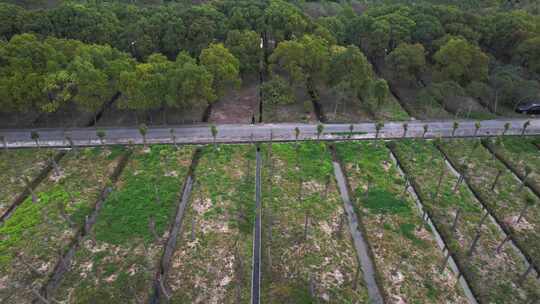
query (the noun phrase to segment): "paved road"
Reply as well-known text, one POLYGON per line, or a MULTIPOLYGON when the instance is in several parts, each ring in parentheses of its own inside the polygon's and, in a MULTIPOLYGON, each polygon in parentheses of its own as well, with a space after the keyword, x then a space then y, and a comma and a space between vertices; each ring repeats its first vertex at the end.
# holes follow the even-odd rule
MULTIPOLYGON (((231 124, 217 125, 216 142, 236 142, 269 141, 272 132, 274 141, 288 141, 295 140, 295 128, 300 129, 299 140, 312 139, 317 138, 317 125, 311 124, 285 123, 283 124, 231 124)), ((212 143, 214 139, 211 134, 209 125, 200 124, 200 125, 157 127, 149 128, 146 137, 148 143, 176 143, 181 144, 212 143)), ((96 128, 84 128, 80 129, 39 129, 35 130, 39 135, 40 146, 61 147, 69 146, 66 136, 70 137, 76 146, 101 145, 100 141, 96 134, 96 128)), ((511 123, 510 129, 505 134, 510 135, 520 135, 526 120, 522 119, 498 119, 482 121, 480 129, 476 133, 475 121, 459 121, 459 128, 455 131, 455 136, 467 137, 472 136, 491 136, 501 134, 504 130, 504 124, 511 123)), ((425 137, 432 138, 440 136, 451 137, 453 129, 453 120, 445 121, 416 121, 408 122, 408 130, 405 137, 423 137, 425 124, 429 127, 425 137)), ((127 144, 131 142, 135 144, 143 144, 143 139, 139 132, 137 127, 105 128, 105 144, 127 144)), ((19 129, 17 130, 0 130, 0 145, 2 144, 1 139, 5 139, 8 147, 35 147, 36 143, 30 138, 31 129, 19 129)), ((320 140, 335 140, 348 138, 350 124, 324 124, 324 131, 321 135, 320 140)), ((353 134, 352 139, 372 139, 376 137, 376 128, 375 123, 360 123, 353 125, 353 134)), ((379 138, 403 138, 403 122, 387 122, 379 133, 379 138)), ((530 124, 525 133, 529 135, 540 135, 540 119, 530 119, 530 124)))
POLYGON ((256 182, 255 201, 256 215, 253 240, 253 252, 252 283, 252 291, 251 304, 260 304, 260 290, 261 274, 260 270, 261 262, 261 170, 262 162, 260 153, 257 149, 256 156, 256 182))

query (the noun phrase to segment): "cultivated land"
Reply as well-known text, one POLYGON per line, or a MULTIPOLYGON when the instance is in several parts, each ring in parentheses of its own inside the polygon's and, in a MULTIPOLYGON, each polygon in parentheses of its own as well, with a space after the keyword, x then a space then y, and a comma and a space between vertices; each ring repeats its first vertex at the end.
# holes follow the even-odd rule
POLYGON ((489 209, 492 215, 503 225, 510 230, 512 235, 532 259, 534 264, 540 265, 540 209, 539 198, 532 194, 528 188, 522 186, 520 181, 508 170, 502 168, 502 164, 496 159, 477 141, 452 140, 441 144, 442 149, 448 156, 454 165, 467 164, 467 168, 462 169, 466 175, 466 180, 470 182, 470 186, 489 209), (502 174, 495 183, 495 179, 498 173, 498 169, 502 169, 502 174), (530 204, 528 199, 533 200, 530 204), (524 211, 525 206, 529 207, 524 211))
MULTIPOLYGON (((432 143, 423 141, 403 141, 391 146, 416 188, 426 209, 435 223, 457 261, 478 300, 483 303, 526 303, 538 297, 539 283, 537 279, 530 275, 519 285, 520 277, 527 269, 522 258, 513 247, 508 244, 497 250, 504 237, 497 225, 488 217, 482 222, 486 212, 480 203, 468 189, 464 181, 458 183, 458 178, 445 162, 443 156, 432 143), (478 236, 477 244, 471 253, 472 244, 478 236), (454 225, 457 211, 459 215, 457 223, 454 225)), ((449 142, 444 145, 456 145, 456 142, 449 142)), ((533 249, 536 243, 531 243, 529 248, 533 249)), ((443 266, 441 260, 439 266, 443 266)))
POLYGON ((167 236, 170 223, 179 200, 179 194, 192 157, 193 148, 187 147, 176 149, 172 146, 152 146, 147 148, 136 147, 116 185, 116 189, 105 202, 92 232, 83 242, 76 255, 70 272, 66 274, 61 286, 54 298, 72 303, 112 303, 149 301, 153 276, 167 236))
MULTIPOLYGON (((324 143, 316 140, 306 140, 290 143, 259 143, 262 160, 262 261, 261 303, 301 303, 305 301, 369 303, 365 274, 361 270, 335 179, 332 161, 333 149, 344 170, 355 212, 366 237, 378 284, 387 301, 423 303, 444 302, 463 303, 468 301, 458 277, 463 276, 479 303, 529 303, 540 297, 540 283, 521 252, 537 261, 537 204, 527 205, 523 194, 538 199, 485 145, 493 147, 518 170, 525 170, 524 163, 531 164, 530 182, 535 183, 538 150, 536 137, 497 137, 488 142, 475 139, 397 140, 392 142, 376 141, 324 143), (428 215, 445 242, 461 273, 457 276, 446 259, 446 253, 437 246, 434 233, 423 220, 428 215), (407 182, 389 155, 394 152, 410 183, 418 194, 427 214, 420 214, 410 193, 406 190, 407 182), (452 166, 467 173, 462 179, 452 166), (511 234, 509 239, 501 229, 500 223, 511 234), (449 157, 449 164, 438 147, 449 157)), ((194 183, 182 220, 176 246, 163 283, 164 290, 172 303, 247 303, 251 298, 255 204, 256 145, 217 145, 200 147, 165 145, 79 148, 69 151, 56 164, 49 159, 60 151, 49 149, 10 150, 1 154, 19 156, 16 168, 28 168, 7 173, 30 172, 30 162, 40 169, 51 163, 50 173, 33 189, 36 202, 29 193, 0 227, 1 297, 5 303, 31 302, 43 290, 62 255, 73 246, 75 254, 58 288, 48 289, 47 299, 71 303, 149 301, 156 287, 154 277, 157 271, 192 160, 194 183), (72 243, 105 188, 110 194, 97 213, 97 221, 78 243, 72 243), (125 156, 127 164, 116 183, 110 183, 111 174, 125 156), (34 163, 31 154, 41 160, 34 163)), ((17 195, 25 189, 13 188, 17 195)))
POLYGON ((1 153, 0 158, 0 184, 2 185, 0 188, 0 214, 3 214, 11 205, 17 196, 26 188, 25 179, 30 183, 48 164, 49 156, 52 153, 56 153, 52 150, 42 149, 29 149, 25 150, 18 150, 1 153))
POLYGON ((107 185, 109 176, 118 162, 119 156, 123 152, 123 148, 97 148, 84 149, 68 153, 57 166, 35 190, 35 202, 30 196, 16 209, 0 228, 0 260, 2 288, 0 294, 3 303, 29 303, 34 296, 30 291, 39 289, 53 269, 57 261, 74 236, 77 229, 81 227, 85 219, 91 212, 103 188, 107 185))
POLYGON ((171 303, 248 303, 251 296, 252 247, 252 235, 254 218, 255 164, 255 147, 251 145, 236 146, 224 145, 222 146, 208 146, 203 148, 195 172, 195 183, 183 222, 182 230, 178 238, 178 243, 166 282, 171 287, 171 303))
POLYGON ((390 302, 425 303, 439 303, 448 301, 454 303, 466 302, 463 292, 456 283, 456 276, 448 269, 441 271, 440 266, 445 256, 438 247, 430 228, 423 222, 412 198, 405 189, 405 179, 399 175, 396 166, 390 158, 389 151, 382 142, 338 143, 335 147, 345 169, 350 186, 354 194, 355 208, 365 228, 379 274, 390 302))
POLYGON ((357 272, 358 262, 349 231, 347 221, 333 175, 331 157, 325 144, 316 142, 304 142, 296 144, 275 144, 263 146, 264 167, 263 172, 263 234, 262 303, 309 303, 316 301, 335 303, 367 303, 367 291, 363 284, 362 274, 357 272))

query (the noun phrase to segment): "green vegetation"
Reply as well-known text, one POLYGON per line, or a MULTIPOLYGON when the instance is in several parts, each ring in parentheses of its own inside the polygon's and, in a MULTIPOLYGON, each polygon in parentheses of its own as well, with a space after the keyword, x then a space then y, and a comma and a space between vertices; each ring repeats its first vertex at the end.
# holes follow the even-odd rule
POLYGON ((0 183, 3 187, 0 187, 0 214, 3 214, 11 205, 16 197, 26 188, 25 179, 31 180, 39 174, 41 170, 47 166, 48 162, 48 151, 43 149, 30 149, 26 150, 12 150, 8 152, 0 152, 0 183))
POLYGON ((76 153, 68 153, 51 173, 35 190, 37 201, 33 202, 29 196, 0 228, 0 271, 13 284, 0 291, 0 298, 8 299, 6 303, 15 303, 30 302, 32 298, 31 289, 43 283, 53 269, 59 257, 74 237, 75 233, 84 223, 85 217, 90 214, 103 188, 107 185, 109 176, 118 162, 118 152, 122 148, 104 149, 100 147, 83 149, 76 153))
MULTIPOLYGON (((385 87, 378 77, 384 76, 401 100, 413 109, 416 117, 487 117, 488 112, 508 115, 518 101, 535 97, 538 86, 534 74, 538 72, 539 16, 533 11, 514 10, 515 4, 483 1, 474 12, 461 2, 435 1, 424 1, 413 6, 407 1, 379 1, 361 5, 357 1, 333 3, 325 1, 304 2, 277 0, 259 2, 250 0, 226 0, 193 4, 185 2, 142 5, 125 4, 120 1, 101 3, 66 3, 44 10, 28 10, 8 4, 0 4, 0 67, 0 97, 3 113, 55 113, 74 105, 92 114, 118 91, 123 92, 120 108, 144 111, 178 107, 182 110, 198 105, 205 106, 239 83, 238 74, 247 77, 264 70, 285 77, 292 85, 306 89, 309 96, 294 96, 300 107, 283 107, 302 116, 304 101, 312 99, 327 104, 326 113, 341 105, 342 113, 353 112, 351 117, 335 117, 335 121, 360 119, 407 118, 396 112, 384 110, 385 87), (449 94, 417 97, 422 89, 451 82, 449 94), (158 99, 158 93, 166 92, 166 98, 158 99), (192 58, 200 58, 200 63, 194 62, 192 58)), ((270 85, 282 86, 278 81, 270 85)))
POLYGON ((351 239, 346 218, 334 179, 330 154, 323 143, 308 142, 296 144, 276 144, 262 146, 264 164, 263 173, 263 257, 261 300, 268 303, 311 303, 317 301, 344 302, 367 302, 367 292, 360 273, 355 286, 355 276, 358 266, 356 254, 351 239))
POLYGON ((540 151, 534 144, 535 139, 531 138, 502 137, 501 140, 495 140, 492 144, 496 151, 502 155, 506 161, 508 161, 513 167, 517 169, 520 174, 527 177, 527 181, 534 183, 538 186, 540 186, 540 151), (527 167, 531 168, 531 172, 527 175, 527 167))
POLYGON ((455 164, 469 164, 466 174, 471 186, 480 196, 496 218, 510 229, 514 238, 531 257, 536 264, 540 264, 540 221, 540 205, 533 206, 527 210, 521 221, 517 221, 526 204, 527 197, 534 197, 533 201, 538 201, 537 197, 530 193, 530 189, 521 186, 521 182, 517 180, 509 170, 503 170, 494 186, 495 177, 499 174, 497 169, 503 166, 491 153, 476 141, 453 140, 443 143, 442 147, 455 164))
POLYGON ((353 197, 355 210, 361 219, 369 242, 375 258, 375 263, 383 283, 383 287, 390 298, 410 303, 427 303, 447 301, 456 302, 466 302, 463 293, 459 286, 455 286, 455 276, 447 272, 440 272, 439 265, 444 258, 443 254, 438 247, 431 232, 423 222, 419 213, 414 206, 415 202, 405 189, 405 181, 390 158, 388 149, 380 142, 361 142, 357 143, 338 143, 335 148, 341 160, 351 188, 354 193, 353 197))
MULTIPOLYGON (((399 160, 411 177, 422 200, 426 209, 460 265, 471 287, 479 300, 488 303, 526 303, 538 296, 538 281, 529 275, 520 287, 517 282, 526 269, 522 259, 512 247, 508 245, 498 248, 505 238, 493 222, 486 218, 484 222, 480 225, 485 214, 480 203, 476 200, 463 181, 459 182, 460 178, 454 175, 447 166, 441 153, 430 142, 406 140, 394 144, 394 149, 399 160), (471 255, 470 250, 476 237, 479 237, 471 255), (457 223, 453 231, 456 213, 459 213, 457 223), (507 292, 510 287, 514 292, 507 292)), ((452 142, 453 150, 463 150, 462 146, 456 147, 457 142, 452 142)), ((442 259, 437 268, 443 267, 442 259)))
POLYGON ((156 270, 156 262, 161 255, 171 219, 174 215, 186 173, 191 162, 193 148, 187 147, 176 149, 172 146, 161 146, 157 145, 146 148, 136 148, 117 184, 117 188, 106 201, 99 215, 91 235, 86 238, 76 254, 72 268, 66 275, 55 298, 64 300, 70 298, 77 303, 98 302, 128 302, 137 298, 148 301, 152 280, 156 270))
POLYGON ((171 302, 180 303, 209 302, 216 301, 220 303, 248 303, 251 296, 251 284, 253 240, 252 232, 255 214, 255 148, 250 145, 241 146, 221 145, 217 150, 210 146, 204 148, 195 172, 195 185, 183 221, 182 231, 178 238, 178 245, 172 260, 172 265, 167 282, 171 289, 171 302))

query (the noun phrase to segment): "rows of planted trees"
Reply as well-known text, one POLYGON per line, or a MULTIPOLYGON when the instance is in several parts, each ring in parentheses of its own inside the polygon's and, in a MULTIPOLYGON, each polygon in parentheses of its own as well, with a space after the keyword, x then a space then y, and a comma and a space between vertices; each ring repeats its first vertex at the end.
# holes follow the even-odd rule
MULTIPOLYGON (((498 302, 529 303, 538 299, 539 282, 532 267, 526 263, 523 254, 537 263, 538 198, 477 140, 451 140, 444 141, 403 140, 385 144, 381 141, 336 143, 334 160, 331 147, 318 141, 259 145, 262 161, 262 272, 261 295, 265 302, 302 301, 342 302, 368 301, 368 287, 365 283, 365 275, 374 275, 387 301, 422 302, 465 302, 467 297, 458 280, 463 276, 479 303, 498 302), (347 187, 375 266, 375 274, 363 272, 340 194, 347 187), (341 161, 348 184, 338 188, 334 173, 334 161, 341 161), (428 215, 447 249, 439 250, 436 233, 423 220, 428 215), (462 273, 456 276, 450 268, 450 255, 462 273), (417 192, 424 214, 419 211, 410 187, 417 192), (394 153, 399 163, 395 163, 390 153, 394 153)), ((190 146, 93 147, 70 150, 60 160, 46 149, 8 151, 0 153, 0 165, 13 164, 17 170, 3 170, 0 174, 9 201, 2 202, 4 212, 14 198, 46 165, 50 165, 49 173, 26 197, 0 225, 0 277, 2 302, 19 303, 45 296, 50 300, 74 302, 102 301, 145 302, 153 298, 156 288, 173 303, 194 302, 245 302, 250 299, 255 205, 255 146, 248 145, 209 145, 198 150, 190 146), (182 187, 189 172, 195 181, 180 222, 173 221, 179 206, 182 187), (162 270, 161 258, 171 236, 178 240, 162 281, 155 281, 155 274, 162 270), (180 233, 171 235, 174 225, 179 225, 180 233), (50 284, 59 272, 62 279, 55 284, 50 284), (75 254, 66 256, 67 248, 72 248, 75 254)), ((519 159, 532 163, 537 162, 536 138, 501 138, 489 144, 505 155, 518 155, 519 159)), ((518 163, 532 184, 536 183, 537 168, 518 163)))
MULTIPOLYGON (((263 61, 271 76, 262 87, 263 98, 269 106, 268 120, 279 121, 284 114, 279 108, 310 112, 310 100, 319 103, 331 121, 347 121, 372 118, 408 119, 407 115, 389 93, 385 79, 410 114, 420 117, 448 117, 452 115, 481 118, 491 117, 496 114, 508 115, 517 102, 536 97, 539 87, 535 79, 539 65, 539 16, 520 10, 485 9, 473 12, 450 6, 425 4, 415 6, 374 4, 360 8, 356 3, 334 4, 322 14, 312 13, 309 5, 279 0, 246 1, 217 1, 198 5, 178 3, 149 6, 138 6, 119 3, 86 4, 66 3, 51 9, 27 10, 8 4, 0 4, 0 88, 2 112, 31 113, 53 113, 69 104, 94 114, 118 92, 122 93, 117 108, 142 112, 175 108, 187 109, 196 105, 204 106, 214 101, 239 84, 241 76, 258 73, 263 61)), ((288 119, 298 120, 303 117, 291 115, 288 119)))

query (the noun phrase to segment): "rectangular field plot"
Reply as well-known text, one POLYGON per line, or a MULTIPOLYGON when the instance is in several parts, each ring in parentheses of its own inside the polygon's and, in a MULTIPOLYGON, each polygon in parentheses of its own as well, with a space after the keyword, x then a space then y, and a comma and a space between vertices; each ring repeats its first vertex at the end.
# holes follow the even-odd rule
MULTIPOLYGON (((425 141, 412 141, 408 140, 395 143, 392 148, 404 169, 408 173, 420 196, 426 209, 449 247, 476 297, 482 303, 529 303, 539 296, 540 286, 538 280, 531 275, 522 277, 527 268, 523 259, 513 247, 508 244, 498 248, 504 239, 504 235, 498 226, 486 213, 481 204, 463 182, 458 183, 458 178, 445 163, 443 156, 432 143, 425 141), (460 213, 456 222, 456 213, 460 213)), ((452 149, 457 150, 463 148, 452 141, 452 149)), ((442 267, 442 260, 438 267, 442 267)))
POLYGON ((441 146, 454 165, 468 164, 466 171, 468 181, 473 189, 490 209, 496 218, 509 228, 515 238, 532 258, 536 265, 540 265, 540 201, 527 187, 523 187, 518 179, 498 160, 476 140, 452 140, 444 142, 441 146), (495 180, 500 169, 501 174, 496 182, 495 180))
POLYGON ((25 190, 25 178, 32 180, 46 167, 49 162, 49 155, 56 151, 44 149, 24 149, 20 150, 0 151, 0 215, 2 215, 10 206, 18 195, 19 195, 25 190))
POLYGON ((208 146, 204 148, 200 159, 195 170, 195 182, 182 224, 182 229, 178 237, 178 244, 171 263, 171 268, 166 282, 171 291, 171 303, 248 303, 250 298, 252 262, 252 236, 255 206, 255 147, 251 145, 223 145, 216 148, 208 146))
POLYGON ((390 299, 399 303, 466 303, 461 287, 456 284, 456 276, 448 269, 442 273, 440 269, 444 256, 428 226, 424 224, 419 213, 415 208, 413 199, 405 189, 405 180, 399 173, 389 154, 389 150, 380 142, 361 142, 357 143, 340 143, 335 146, 341 160, 349 181, 355 203, 355 208, 365 228, 367 235, 384 288, 390 299))
POLYGON ((33 296, 31 290, 38 290, 51 272, 60 256, 74 237, 75 233, 83 224, 86 216, 90 215, 103 188, 107 185, 109 178, 117 165, 124 149, 116 147, 112 148, 88 148, 69 152, 40 184, 34 191, 35 202, 31 195, 18 207, 0 228, 0 285, 5 287, 0 288, 0 303, 30 303, 33 296))
POLYGON ((172 146, 164 146, 156 145, 149 148, 135 148, 118 182, 115 190, 106 201, 98 217, 92 233, 84 241, 76 254, 70 271, 65 276, 61 286, 54 296, 56 300, 71 303, 137 303, 148 302, 153 277, 167 237, 169 225, 176 209, 184 180, 191 162, 193 148, 187 147, 176 149, 172 146))
POLYGON ((334 177, 331 156, 324 144, 312 142, 295 144, 276 144, 263 146, 263 154, 264 167, 262 173, 263 205, 262 218, 262 274, 261 303, 314 303, 318 302, 341 303, 368 303, 367 291, 363 284, 362 274, 357 273, 358 266, 357 257, 348 228, 347 220, 334 177))
POLYGON ((527 176, 527 180, 533 184, 540 190, 540 151, 534 142, 539 140, 538 139, 518 137, 502 137, 501 140, 497 140, 490 142, 489 147, 493 148, 496 153, 504 158, 505 161, 523 177, 527 176))

